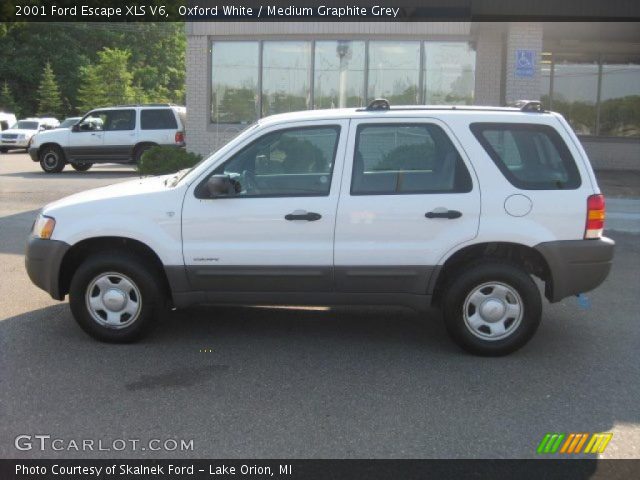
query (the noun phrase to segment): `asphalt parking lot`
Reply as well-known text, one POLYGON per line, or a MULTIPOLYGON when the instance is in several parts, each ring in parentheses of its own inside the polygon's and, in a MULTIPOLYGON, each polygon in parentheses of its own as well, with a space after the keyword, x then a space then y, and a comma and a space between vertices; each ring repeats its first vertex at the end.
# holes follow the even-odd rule
POLYGON ((0 154, 0 458, 51 458, 174 457, 213 458, 420 458, 443 457, 535 458, 537 445, 546 432, 614 432, 614 437, 603 457, 640 458, 640 312, 637 301, 640 282, 640 235, 609 231, 618 244, 612 274, 601 288, 588 294, 590 306, 579 306, 575 298, 544 306, 543 322, 535 338, 523 349, 505 358, 477 358, 461 352, 447 337, 436 311, 427 317, 402 309, 337 308, 325 309, 210 307, 172 313, 163 319, 152 337, 135 345, 105 345, 92 340, 75 325, 66 302, 56 302, 30 283, 23 265, 23 245, 35 215, 44 204, 75 192, 136 177, 132 167, 100 166, 82 174, 69 168, 59 175, 46 175, 23 153, 0 154), (41 434, 68 441, 128 439, 193 439, 193 451, 134 451, 16 450, 15 436, 41 434))

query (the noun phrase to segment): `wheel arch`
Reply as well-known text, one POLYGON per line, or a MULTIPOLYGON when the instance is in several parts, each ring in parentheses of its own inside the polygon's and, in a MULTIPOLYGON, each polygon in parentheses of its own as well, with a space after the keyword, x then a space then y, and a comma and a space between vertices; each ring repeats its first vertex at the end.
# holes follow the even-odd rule
POLYGON ((58 278, 60 295, 63 296, 68 294, 72 278, 78 268, 84 260, 94 253, 103 251, 118 252, 124 252, 135 255, 145 261, 145 265, 149 265, 161 280, 163 288, 168 296, 169 301, 172 301, 171 292, 172 292, 164 265, 156 252, 146 244, 138 240, 126 237, 110 236, 104 237, 94 237, 83 240, 73 245, 65 254, 62 260, 58 278))
POLYGON ((545 283, 545 297, 550 298, 553 287, 553 279, 549 265, 543 255, 533 247, 517 243, 496 241, 494 242, 483 242, 465 246, 453 252, 433 274, 428 288, 432 296, 432 305, 439 305, 448 283, 455 277, 456 273, 464 269, 464 266, 470 262, 481 259, 507 261, 520 267, 529 274, 537 277, 545 283))
POLYGON ((47 141, 38 147, 37 154, 38 152, 38 158, 39 158, 42 151, 47 147, 54 147, 58 148, 61 152, 65 161, 67 161, 67 155, 64 149, 59 143, 51 141, 47 141))

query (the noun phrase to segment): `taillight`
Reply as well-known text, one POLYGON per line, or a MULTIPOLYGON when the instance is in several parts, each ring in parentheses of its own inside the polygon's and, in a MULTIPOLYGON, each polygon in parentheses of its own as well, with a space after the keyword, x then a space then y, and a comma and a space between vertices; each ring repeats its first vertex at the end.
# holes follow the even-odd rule
POLYGON ((185 139, 184 132, 176 132, 175 135, 175 143, 181 145, 185 143, 185 139))
POLYGON ((602 237, 605 217, 605 200, 602 194, 590 195, 587 200, 587 217, 584 238, 587 239, 597 239, 602 237))

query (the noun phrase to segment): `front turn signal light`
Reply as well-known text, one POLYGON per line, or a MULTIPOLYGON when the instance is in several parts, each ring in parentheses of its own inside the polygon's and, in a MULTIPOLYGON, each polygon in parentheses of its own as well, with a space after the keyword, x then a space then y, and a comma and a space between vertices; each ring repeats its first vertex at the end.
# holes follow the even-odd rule
POLYGON ((33 235, 38 238, 45 239, 50 239, 53 233, 56 223, 54 218, 40 214, 36 220, 33 227, 33 235))

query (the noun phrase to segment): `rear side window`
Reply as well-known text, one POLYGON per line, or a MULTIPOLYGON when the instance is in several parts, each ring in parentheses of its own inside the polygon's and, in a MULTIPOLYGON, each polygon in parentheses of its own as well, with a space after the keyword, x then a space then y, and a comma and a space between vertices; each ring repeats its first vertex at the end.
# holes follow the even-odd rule
POLYGON ((581 183, 579 173, 574 160, 566 145, 558 133, 551 126, 534 124, 484 123, 473 123, 470 128, 480 143, 499 169, 511 184, 520 189, 529 190, 577 189, 581 183))
POLYGON ((433 124, 365 124, 358 127, 354 159, 351 191, 351 195, 419 194, 469 192, 472 187, 471 178, 458 152, 442 128, 433 124))
POLYGON ((141 130, 148 130, 177 129, 177 123, 172 109, 148 109, 141 111, 141 130))

